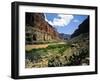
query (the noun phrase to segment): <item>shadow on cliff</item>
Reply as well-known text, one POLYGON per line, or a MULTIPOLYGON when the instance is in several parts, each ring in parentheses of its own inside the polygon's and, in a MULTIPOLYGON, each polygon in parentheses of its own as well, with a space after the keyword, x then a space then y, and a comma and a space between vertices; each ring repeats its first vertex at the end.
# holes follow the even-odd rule
POLYGON ((89 33, 89 15, 86 20, 82 21, 84 22, 80 24, 77 30, 75 30, 75 32, 71 35, 71 39, 72 38, 84 33, 89 33))

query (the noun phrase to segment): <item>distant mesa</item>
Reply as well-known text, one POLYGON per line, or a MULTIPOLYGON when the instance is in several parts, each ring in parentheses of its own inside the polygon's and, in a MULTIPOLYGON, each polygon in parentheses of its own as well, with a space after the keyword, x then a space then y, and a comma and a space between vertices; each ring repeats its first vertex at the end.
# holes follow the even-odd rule
POLYGON ((71 37, 71 35, 69 34, 59 33, 60 38, 64 40, 69 40, 71 37))

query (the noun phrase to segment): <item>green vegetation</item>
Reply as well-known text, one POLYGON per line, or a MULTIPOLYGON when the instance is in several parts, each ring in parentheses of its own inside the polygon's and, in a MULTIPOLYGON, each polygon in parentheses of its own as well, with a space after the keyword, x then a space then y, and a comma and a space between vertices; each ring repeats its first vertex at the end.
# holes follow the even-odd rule
MULTIPOLYGON (((29 51, 26 51, 26 58, 27 62, 28 62, 31 63, 29 62, 36 63, 37 63, 41 60, 47 58, 48 60, 52 57, 54 57, 55 60, 55 56, 59 55, 62 56, 65 50, 66 50, 71 46, 69 46, 65 44, 58 44, 56 45, 50 45, 46 48, 33 49, 29 51), (51 57, 50 58, 50 56, 51 56, 51 57)), ((25 63, 27 64, 29 63, 25 63)), ((57 58, 57 57, 56 56, 56 58, 57 58)), ((26 65, 26 66, 27 66, 28 65, 26 65)))
POLYGON ((33 50, 26 51, 25 64, 26 64, 25 66, 26 68, 39 67, 54 67, 69 66, 84 65, 89 65, 89 41, 88 34, 83 34, 85 35, 80 35, 76 37, 73 39, 72 39, 65 44, 59 44, 53 43, 55 44, 49 44, 49 46, 45 48, 31 49, 33 50))
POLYGON ((69 62, 65 65, 70 66, 75 65, 73 66, 78 65, 82 65, 83 63, 89 65, 89 58, 88 60, 89 56, 89 51, 86 49, 84 48, 79 50, 79 54, 73 54, 71 57, 70 55, 69 62))
POLYGON ((57 56, 54 58, 54 57, 50 59, 49 58, 48 65, 49 67, 53 67, 64 66, 73 66, 85 64, 85 65, 89 65, 89 58, 88 60, 89 56, 88 53, 89 55, 89 51, 88 50, 83 48, 83 49, 78 50, 78 52, 77 53, 73 53, 68 59, 67 55, 63 56, 65 57, 57 56))

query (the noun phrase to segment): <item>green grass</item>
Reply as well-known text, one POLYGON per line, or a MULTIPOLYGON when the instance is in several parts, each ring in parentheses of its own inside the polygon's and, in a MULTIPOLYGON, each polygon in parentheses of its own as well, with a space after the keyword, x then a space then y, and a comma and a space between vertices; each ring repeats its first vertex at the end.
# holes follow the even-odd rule
MULTIPOLYGON (((71 44, 59 44, 55 45, 50 45, 46 48, 33 49, 29 51, 26 51, 26 59, 29 60, 29 61, 26 66, 27 66, 31 63, 34 63, 32 64, 40 62, 38 61, 42 59, 47 59, 48 61, 48 66, 45 67, 49 67, 64 66, 69 66, 76 65, 80 65, 85 61, 86 63, 86 60, 88 65, 88 59, 87 61, 86 57, 89 57, 89 52, 87 48, 81 48, 76 51, 79 51, 79 54, 74 53, 68 58, 67 59, 67 54, 65 54, 65 51, 70 49, 71 48, 71 44), (52 55, 49 55, 50 54, 52 55)), ((41 65, 40 66, 41 68, 41 65)))
POLYGON ((62 54, 66 49, 70 47, 71 46, 69 46, 65 44, 58 44, 56 45, 50 45, 46 48, 43 48, 33 49, 29 51, 26 51, 26 55, 28 53, 34 54, 32 53, 36 53, 40 51, 41 56, 42 55, 43 51, 46 55, 48 51, 50 51, 55 52, 55 51, 59 53, 60 54, 62 54))
MULTIPOLYGON (((63 55, 63 52, 68 48, 70 47, 65 44, 58 44, 56 45, 50 45, 46 48, 33 49, 29 51, 26 51, 26 59, 29 59, 31 61, 35 60, 42 59, 42 57, 48 56, 48 55, 49 53, 53 55, 56 54, 54 55, 60 54, 58 55, 63 55)), ((48 58, 49 58, 50 57, 48 57, 48 58)))

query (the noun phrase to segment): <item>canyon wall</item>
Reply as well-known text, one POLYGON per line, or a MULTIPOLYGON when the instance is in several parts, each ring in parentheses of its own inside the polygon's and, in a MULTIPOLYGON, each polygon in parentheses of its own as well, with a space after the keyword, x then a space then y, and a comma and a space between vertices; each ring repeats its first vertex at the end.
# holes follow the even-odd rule
POLYGON ((26 38, 26 44, 31 44, 35 42, 46 41, 52 41, 50 42, 55 41, 56 41, 60 40, 59 35, 59 34, 54 27, 49 24, 49 23, 45 21, 45 17, 43 13, 26 13, 25 18, 26 18, 25 21, 26 19, 25 23, 26 29, 25 27, 26 31, 25 29, 26 34, 25 32, 26 36, 25 34, 26 38))

